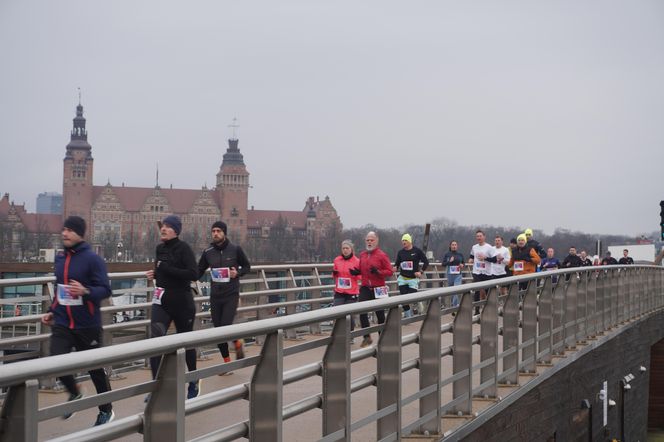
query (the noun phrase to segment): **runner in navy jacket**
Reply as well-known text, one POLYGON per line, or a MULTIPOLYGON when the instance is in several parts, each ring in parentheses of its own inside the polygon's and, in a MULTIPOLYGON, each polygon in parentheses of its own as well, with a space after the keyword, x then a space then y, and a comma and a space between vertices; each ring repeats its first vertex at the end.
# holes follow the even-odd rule
MULTIPOLYGON (((88 243, 83 240, 86 227, 85 220, 76 216, 70 216, 65 220, 62 232, 62 240, 65 250, 55 258, 55 273, 57 285, 55 298, 48 310, 41 319, 44 324, 51 326, 50 355, 69 354, 74 347, 77 352, 101 347, 103 337, 99 303, 112 295, 104 261, 92 251, 88 243)), ((112 390, 103 367, 88 371, 98 394, 112 390)), ((82 394, 72 375, 66 375, 59 378, 69 393, 69 401, 81 399, 82 394)), ((111 403, 99 404, 99 413, 95 422, 95 426, 107 423, 115 419, 111 403)), ((62 418, 69 419, 74 413, 66 413, 62 418)))

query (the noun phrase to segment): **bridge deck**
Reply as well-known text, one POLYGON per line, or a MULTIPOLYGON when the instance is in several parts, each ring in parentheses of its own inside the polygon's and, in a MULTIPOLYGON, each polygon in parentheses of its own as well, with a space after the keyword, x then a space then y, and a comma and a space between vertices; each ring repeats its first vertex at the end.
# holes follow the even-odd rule
MULTIPOLYGON (((248 402, 235 402, 186 417, 186 438, 190 439, 247 419, 248 415, 248 402)), ((295 441, 311 441, 321 438, 321 411, 316 409, 284 422, 284 440, 295 441)), ((57 418, 42 422, 39 426, 39 440, 46 440, 89 427, 95 421, 96 413, 96 409, 77 413, 67 421, 57 418)), ((321 389, 321 377, 313 377, 284 386, 284 405, 319 393, 321 389)), ((250 381, 253 369, 249 367, 225 376, 215 376, 204 379, 202 385, 202 394, 250 381)), ((370 412, 376 411, 376 388, 372 387, 353 393, 351 410, 354 422, 370 412)), ((294 354, 284 359, 284 370, 303 366, 308 363, 321 361, 325 347, 294 354)), ((150 369, 137 369, 120 374, 118 379, 110 381, 114 389, 150 380, 150 369)), ((145 406, 142 397, 133 397, 114 403, 116 419, 142 412, 145 406)), ((352 364, 352 380, 376 371, 376 358, 370 358, 352 364)), ((402 388, 404 396, 418 392, 418 374, 416 369, 402 374, 402 388)), ((39 395, 40 408, 65 401, 68 394, 42 391, 39 395)), ((375 423, 353 432, 353 440, 376 440, 375 423)), ((443 430, 447 432, 460 425, 469 417, 458 417, 448 416, 443 418, 443 430)), ((417 401, 402 409, 403 421, 417 419, 417 401)), ((220 355, 214 350, 207 358, 198 361, 198 369, 219 363, 220 355)), ((403 361, 419 356, 418 345, 404 346, 403 361)), ((295 340, 285 340, 286 347, 317 339, 322 336, 304 335, 295 340)), ((473 411, 477 412, 491 405, 493 400, 473 400, 473 411)), ((452 371, 452 357, 443 357, 441 369, 444 373, 452 371)), ((404 326, 403 335, 418 332, 419 323, 404 326)), ((246 349, 247 356, 257 355, 260 351, 260 346, 250 345, 246 349)), ((442 401, 452 399, 451 385, 443 389, 442 401)), ((499 387, 499 395, 504 397, 516 388, 513 387, 499 387)), ((446 333, 442 337, 442 346, 452 345, 452 336, 446 333)), ((87 380, 82 383, 84 391, 94 392, 94 386, 87 380)), ((141 434, 122 438, 127 441, 142 441, 141 434)), ((473 363, 479 363, 479 352, 474 352, 473 363)), ((522 376, 520 382, 526 383, 533 376, 522 376)), ((356 338, 352 350, 359 348, 360 339, 356 338)), ((452 316, 445 315, 442 322, 452 322, 452 316)), ((479 334, 479 325, 475 324, 473 334, 479 334)), ((479 382, 479 372, 474 372, 475 382, 479 382)), ((544 367, 538 367, 538 371, 544 370, 544 367)))

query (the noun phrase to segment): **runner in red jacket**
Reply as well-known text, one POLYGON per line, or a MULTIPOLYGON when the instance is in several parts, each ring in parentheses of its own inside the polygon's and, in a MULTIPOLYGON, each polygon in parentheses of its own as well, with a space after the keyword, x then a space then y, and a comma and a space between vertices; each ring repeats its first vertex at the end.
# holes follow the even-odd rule
MULTIPOLYGON (((376 233, 372 231, 366 235, 365 241, 366 245, 366 250, 362 251, 360 258, 361 284, 359 298, 359 302, 377 299, 376 296, 381 297, 387 296, 388 292, 385 282, 385 278, 393 275, 392 266, 389 258, 379 247, 379 239, 376 233)), ((369 327, 369 323, 368 314, 364 313, 360 315, 360 321, 363 328, 369 327)), ((385 314, 383 310, 379 310, 375 312, 379 324, 385 323, 385 314)), ((370 334, 366 334, 362 342, 361 347, 370 346, 373 342, 370 334)))
MULTIPOLYGON (((341 245, 341 255, 336 257, 333 263, 333 275, 335 287, 333 305, 336 306, 357 302, 359 291, 359 276, 360 272, 359 267, 360 263, 359 259, 354 253, 354 244, 349 240, 344 240, 341 245)), ((354 322, 351 316, 351 331, 354 330, 354 322)))

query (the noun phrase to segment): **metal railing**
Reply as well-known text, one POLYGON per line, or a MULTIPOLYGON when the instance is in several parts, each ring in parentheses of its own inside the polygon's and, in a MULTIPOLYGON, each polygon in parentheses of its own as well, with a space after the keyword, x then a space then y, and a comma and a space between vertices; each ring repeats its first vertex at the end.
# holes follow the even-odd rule
POLYGON ((496 398, 499 385, 517 385, 520 373, 534 373, 538 363, 550 363, 552 358, 586 339, 602 335, 627 322, 664 308, 664 269, 651 266, 612 266, 553 271, 447 288, 438 288, 401 296, 181 334, 48 358, 48 364, 38 359, 0 366, 0 387, 9 387, 2 411, 0 440, 38 440, 38 422, 112 401, 152 393, 143 413, 125 417, 106 425, 62 436, 59 440, 101 441, 139 433, 148 441, 184 440, 187 416, 227 404, 249 401, 247 419, 192 439, 198 441, 227 441, 245 437, 257 441, 282 441, 284 422, 317 408, 322 410, 321 441, 350 440, 352 433, 368 425, 375 425, 376 440, 395 440, 412 433, 443 435, 442 417, 448 414, 472 416, 473 397, 496 398), (39 379, 123 363, 156 355, 164 355, 157 379, 71 402, 41 407, 37 403, 39 379), (265 334, 261 355, 186 372, 184 357, 186 349, 265 334), (254 367, 251 381, 212 392, 185 402, 183 387, 187 382, 246 367, 254 367), (335 322, 330 335, 309 342, 284 348, 286 331, 331 321, 335 322), (313 377, 322 377, 320 393, 285 405, 284 386, 313 377), (360 419, 351 419, 352 396, 376 386, 376 412, 367 411, 360 419), (284 371, 284 357, 321 347, 326 348, 322 360, 284 371), (351 315, 379 310, 388 310, 386 322, 350 332, 351 315), (350 338, 379 330, 378 345, 351 351, 350 338), (354 364, 375 357, 377 369, 354 378, 350 374, 354 364), (415 393, 405 395, 402 382, 405 373, 416 369, 419 385, 415 393), (402 318, 401 304, 426 303, 426 310, 410 318, 402 318), (401 411, 410 404, 417 404, 417 416, 409 420, 401 411), (442 308, 453 295, 462 295, 459 308, 442 308), (412 345, 418 348, 418 356, 404 360, 404 349, 412 345), (472 292, 486 291, 486 298, 473 302, 472 292), (403 334, 405 326, 420 325, 416 333, 403 334), (441 363, 451 357, 451 365, 441 363))
MULTIPOLYGON (((241 290, 237 322, 250 321, 315 309, 331 304, 333 292, 332 264, 257 265, 240 280, 241 290)), ((4 304, 15 305, 31 303, 34 314, 0 318, 0 346, 22 351, 0 356, 0 363, 46 356, 48 352, 49 329, 41 326, 41 312, 46 311, 53 297, 53 285, 56 279, 52 276, 26 278, 0 279, 0 292, 7 287, 36 286, 34 295, 1 300, 4 304)), ((109 273, 111 283, 129 285, 129 287, 114 289, 112 298, 101 307, 105 346, 145 339, 149 336, 151 296, 154 287, 145 278, 145 272, 109 273), (117 322, 112 318, 122 317, 121 313, 129 313, 124 317, 130 319, 117 322), (132 303, 119 303, 123 297, 128 297, 132 303)), ((193 286, 195 291, 196 317, 195 329, 210 327, 209 296, 209 274, 205 282, 196 282, 193 286)), ((445 286, 444 268, 433 262, 422 280, 423 285, 430 288, 445 286)), ((313 324, 299 332, 320 333, 320 324, 313 324)), ((395 277, 387 281, 391 292, 398 292, 395 277)), ((286 337, 292 339, 297 336, 298 330, 288 330, 286 337)), ((257 336, 259 343, 263 337, 257 336)), ((465 279, 471 279, 467 273, 465 279)))

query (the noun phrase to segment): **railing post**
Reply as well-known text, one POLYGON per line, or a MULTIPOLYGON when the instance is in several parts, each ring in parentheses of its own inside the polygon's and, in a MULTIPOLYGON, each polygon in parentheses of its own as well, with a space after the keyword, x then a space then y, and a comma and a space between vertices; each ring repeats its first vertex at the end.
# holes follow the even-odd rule
POLYGON ((586 271, 585 273, 587 292, 587 315, 588 319, 587 324, 587 337, 596 337, 598 326, 598 321, 597 296, 597 279, 595 275, 592 271, 586 271))
MULTIPOLYGON (((286 284, 286 288, 293 288, 297 287, 297 283, 295 279, 294 273, 292 268, 288 268, 288 276, 289 278, 286 284)), ((295 329, 285 329, 286 339, 293 340, 297 339, 297 333, 295 329)), ((291 315, 296 313, 296 306, 292 305, 288 305, 285 307, 286 315, 291 315)), ((295 301, 297 297, 297 292, 287 292, 286 297, 286 301, 295 301)))
MULTIPOLYGON (((503 373, 506 373, 503 382, 509 385, 518 385, 518 359, 519 325, 519 297, 520 295, 517 283, 511 285, 503 307, 503 354, 511 350, 513 353, 503 356, 503 373)), ((529 286, 535 282, 528 281, 529 286)))
POLYGON ((609 275, 610 297, 611 300, 610 305, 610 315, 611 319, 610 323, 610 327, 613 328, 618 324, 618 290, 617 271, 614 269, 609 271, 609 275))
POLYGON ((525 294, 523 302, 522 323, 522 335, 521 342, 525 343, 530 340, 532 340, 531 344, 524 345, 521 354, 522 371, 526 373, 536 373, 536 349, 537 313, 537 279, 529 280, 528 288, 525 294))
POLYGON ((624 269, 619 269, 617 275, 617 282, 618 290, 617 294, 618 298, 618 323, 622 323, 626 322, 629 318, 628 311, 628 307, 629 287, 625 277, 626 273, 624 269))
POLYGON ((481 311, 480 330, 480 362, 488 364, 480 369, 480 385, 491 382, 491 384, 482 388, 479 392, 479 396, 486 398, 495 398, 497 394, 498 343, 498 293, 499 289, 492 287, 487 294, 486 303, 481 311))
POLYGON ((539 313, 537 339, 537 361, 544 364, 550 364, 552 357, 552 295, 553 289, 551 276, 547 276, 544 280, 539 300, 539 313))
MULTIPOLYGON (((316 335, 321 334, 321 330, 320 323, 314 323, 310 325, 310 333, 316 335)), ((322 286, 322 281, 318 270, 318 266, 313 268, 313 273, 315 277, 315 282, 317 286, 322 286)), ((311 291, 311 299, 318 299, 322 297, 321 289, 316 289, 311 291)), ((312 311, 320 308, 320 302, 316 302, 310 304, 312 311)))
POLYGON ((5 442, 15 441, 36 442, 38 439, 38 394, 39 384, 38 380, 31 379, 22 384, 10 387, 3 403, 0 422, 0 441, 5 442))
POLYGON ((418 430, 421 435, 427 432, 431 434, 441 434, 441 417, 442 419, 440 392, 441 354, 441 329, 440 325, 441 315, 441 306, 440 297, 430 300, 419 334, 419 350, 420 354, 419 369, 419 386, 421 390, 435 386, 435 390, 419 399, 419 418, 432 414, 432 418, 420 425, 418 430))
POLYGON ((452 407, 452 413, 460 414, 458 413, 469 415, 472 411, 472 375, 471 371, 472 363, 472 335, 473 295, 469 292, 465 292, 462 296, 454 321, 453 328, 453 375, 462 377, 453 382, 453 401, 460 401, 452 407))
MULTIPOLYGON (((264 290, 270 290, 269 281, 268 281, 266 273, 264 269, 261 269, 260 274, 261 280, 261 284, 264 290)), ((256 314, 257 321, 271 316, 271 313, 264 309, 257 309, 256 314)), ((255 337, 255 341, 257 345, 262 345, 265 339, 265 335, 260 335, 255 337)), ((256 294, 256 306, 259 306, 261 303, 261 296, 256 294)), ((269 303, 269 295, 264 298, 266 300, 266 304, 269 303)))
POLYGON ((565 348, 570 349, 575 349, 576 345, 577 321, 576 323, 577 313, 577 279, 575 274, 568 274, 569 280, 566 285, 565 298, 564 336, 565 348))
POLYGON ((350 369, 350 329, 351 317, 349 315, 336 320, 331 336, 331 343, 327 346, 322 363, 322 403, 323 425, 323 437, 339 431, 343 434, 343 440, 351 441, 351 397, 350 380, 351 376, 350 369))
POLYGON ((564 277, 560 275, 555 285, 552 290, 552 355, 560 355, 564 354, 564 308, 565 288, 564 277))
POLYGON ((250 391, 249 441, 268 441, 281 442, 283 428, 283 330, 279 330, 266 336, 261 353, 260 361, 257 365, 252 376, 250 391))
MULTIPOLYGON (((42 289, 41 314, 45 314, 48 310, 55 295, 53 283, 49 283, 43 284, 42 289)), ((49 378, 44 378, 39 381, 42 388, 50 390, 55 390, 57 385, 54 376, 49 378)), ((50 347, 50 339, 44 339, 39 343, 40 357, 45 357, 49 355, 50 347)), ((45 335, 50 334, 50 327, 42 325, 41 322, 37 325, 41 334, 45 335)))
POLYGON ((577 282, 577 322, 576 342, 585 342, 585 340, 588 335, 588 311, 587 307, 588 303, 588 293, 587 272, 579 272, 577 282))
POLYGON ((185 349, 181 348, 175 352, 163 355, 156 378, 157 382, 157 387, 150 395, 144 414, 144 440, 152 442, 170 441, 179 442, 184 441, 185 437, 185 389, 185 349))
POLYGON ((396 438, 400 441, 401 427, 401 369, 402 355, 401 338, 402 334, 401 323, 401 307, 390 308, 376 347, 377 359, 376 385, 377 391, 377 410, 383 410, 387 408, 394 408, 391 412, 385 416, 378 419, 377 426, 378 440, 383 439, 396 433, 396 438))

